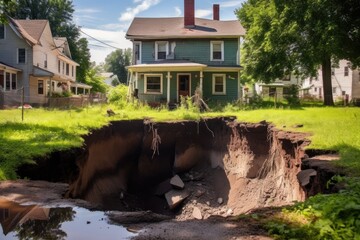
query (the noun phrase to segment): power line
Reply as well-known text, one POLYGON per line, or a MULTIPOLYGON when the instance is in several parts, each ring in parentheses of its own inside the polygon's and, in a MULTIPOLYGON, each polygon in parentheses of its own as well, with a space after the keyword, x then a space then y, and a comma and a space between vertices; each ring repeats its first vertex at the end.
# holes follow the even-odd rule
POLYGON ((78 30, 81 32, 92 39, 105 45, 112 48, 117 49, 121 49, 116 47, 115 47, 102 41, 97 39, 81 30, 81 29, 78 30))

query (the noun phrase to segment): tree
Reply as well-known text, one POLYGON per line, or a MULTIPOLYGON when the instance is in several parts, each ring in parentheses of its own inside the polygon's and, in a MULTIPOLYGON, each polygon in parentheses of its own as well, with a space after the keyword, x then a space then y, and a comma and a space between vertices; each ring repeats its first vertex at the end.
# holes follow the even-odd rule
POLYGON ((16 8, 17 5, 15 0, 0 0, 0 23, 3 23, 7 21, 7 15, 9 15, 9 12, 13 12, 16 8))
POLYGON ((248 79, 254 79, 266 82, 270 82, 287 74, 293 72, 303 77, 314 76, 318 67, 322 65, 324 94, 324 105, 333 105, 331 78, 331 61, 337 61, 341 59, 347 59, 353 63, 352 68, 360 65, 360 42, 359 21, 360 6, 359 1, 353 0, 296 0, 292 1, 278 0, 249 0, 240 8, 235 11, 247 32, 243 47, 244 76, 248 79))
POLYGON ((105 83, 103 78, 100 75, 99 68, 95 67, 97 66, 92 66, 86 73, 86 79, 85 83, 91 86, 92 86, 91 92, 99 92, 104 93, 106 92, 108 87, 105 83))
POLYGON ((126 67, 130 65, 132 57, 132 52, 130 48, 128 49, 119 49, 112 52, 106 57, 105 62, 104 69, 107 71, 112 72, 117 75, 118 79, 119 79, 120 83, 126 83, 127 81, 127 72, 126 67))
POLYGON ((78 27, 72 22, 74 10, 72 0, 5 0, 16 2, 16 7, 11 11, 9 11, 9 15, 14 18, 21 19, 48 19, 53 36, 66 37, 68 41, 70 50, 72 54, 72 59, 81 65, 77 68, 77 80, 85 83, 86 73, 90 68, 90 52, 88 48, 88 41, 84 38, 80 38, 80 32, 78 27))

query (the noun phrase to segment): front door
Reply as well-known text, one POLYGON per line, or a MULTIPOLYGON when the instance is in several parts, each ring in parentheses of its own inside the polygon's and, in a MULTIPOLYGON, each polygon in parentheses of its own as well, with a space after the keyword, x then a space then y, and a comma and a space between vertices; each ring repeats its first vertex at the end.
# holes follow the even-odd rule
POLYGON ((180 101, 181 96, 190 96, 190 75, 188 74, 179 74, 178 77, 178 94, 179 98, 178 100, 180 101))

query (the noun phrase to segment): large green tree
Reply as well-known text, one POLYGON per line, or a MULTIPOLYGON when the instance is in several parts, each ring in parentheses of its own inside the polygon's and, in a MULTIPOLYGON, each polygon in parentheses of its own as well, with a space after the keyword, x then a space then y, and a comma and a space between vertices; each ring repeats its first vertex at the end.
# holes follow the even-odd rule
POLYGON ((130 65, 131 63, 132 55, 132 51, 129 47, 128 49, 119 49, 112 52, 106 57, 104 67, 105 71, 114 72, 112 73, 116 74, 121 84, 122 83, 126 83, 127 81, 127 72, 126 67, 130 65))
POLYGON ((292 72, 304 77, 315 75, 318 68, 322 67, 324 94, 324 105, 333 105, 331 78, 331 63, 340 59, 347 59, 352 62, 352 68, 360 65, 360 38, 359 27, 360 1, 356 0, 295 0, 291 1, 281 0, 248 0, 236 12, 241 22, 247 31, 243 47, 243 61, 245 78, 266 82, 270 82, 292 72))
POLYGON ((9 16, 18 19, 48 19, 53 36, 66 37, 68 41, 73 60, 79 63, 80 65, 77 69, 77 80, 81 82, 85 82, 86 72, 90 70, 90 53, 88 47, 88 43, 86 39, 80 37, 80 32, 78 27, 73 22, 73 17, 74 9, 72 0, 5 0, 17 4, 13 9, 8 11, 9 16))

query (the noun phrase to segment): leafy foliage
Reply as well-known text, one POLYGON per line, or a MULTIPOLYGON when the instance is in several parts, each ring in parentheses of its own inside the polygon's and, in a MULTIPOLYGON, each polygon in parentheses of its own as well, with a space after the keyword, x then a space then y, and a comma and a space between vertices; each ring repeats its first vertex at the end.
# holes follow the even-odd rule
POLYGON ((91 86, 92 86, 91 92, 97 93, 96 92, 104 93, 106 92, 108 87, 103 80, 104 80, 99 74, 99 72, 97 68, 95 67, 93 67, 86 72, 85 83, 91 86))
POLYGON ((121 83, 127 83, 127 72, 126 67, 130 65, 131 64, 132 54, 132 50, 130 49, 119 49, 117 50, 112 52, 106 57, 105 62, 104 69, 117 75, 118 79, 121 83))
POLYGON ((128 86, 121 84, 117 85, 117 86, 110 89, 107 95, 108 102, 112 104, 116 104, 118 106, 122 108, 126 106, 127 102, 127 100, 128 86))
POLYGON ((348 59, 353 63, 353 67, 359 65, 360 47, 359 19, 357 15, 360 8, 360 1, 348 0, 344 1, 332 0, 324 0, 314 1, 310 0, 298 1, 272 0, 248 0, 236 12, 247 33, 242 50, 243 54, 244 74, 243 78, 256 81, 269 82, 282 77, 291 72, 301 76, 315 75, 317 69, 321 64, 323 72, 324 100, 325 105, 333 105, 331 79, 331 60, 348 59))
POLYGON ((305 219, 306 222, 302 224, 298 224, 292 219, 283 219, 276 221, 271 221, 268 225, 271 234, 275 235, 279 239, 292 239, 301 237, 303 239, 360 239, 360 183, 358 178, 337 177, 333 179, 342 182, 346 184, 346 188, 338 193, 329 195, 319 195, 312 197, 303 203, 300 203, 284 211, 285 216, 293 215, 305 219))

